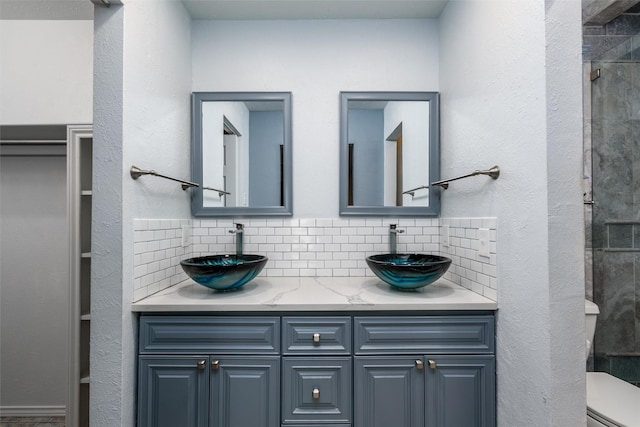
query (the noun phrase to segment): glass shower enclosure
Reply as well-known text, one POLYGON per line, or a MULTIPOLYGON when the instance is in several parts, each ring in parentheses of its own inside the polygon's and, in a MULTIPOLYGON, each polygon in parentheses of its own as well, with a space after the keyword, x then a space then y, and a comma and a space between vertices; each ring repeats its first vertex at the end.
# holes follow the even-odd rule
POLYGON ((600 311, 594 344, 594 356, 590 368, 596 371, 604 371, 640 387, 640 13, 622 15, 603 27, 585 29, 585 209, 587 224, 587 279, 587 297, 591 294, 600 311))

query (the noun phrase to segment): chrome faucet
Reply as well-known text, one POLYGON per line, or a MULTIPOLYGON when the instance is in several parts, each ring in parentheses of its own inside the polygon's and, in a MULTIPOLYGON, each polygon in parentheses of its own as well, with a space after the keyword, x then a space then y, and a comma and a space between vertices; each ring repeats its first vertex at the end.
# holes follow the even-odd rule
POLYGON ((397 251, 397 234, 400 233, 404 233, 404 230, 398 229, 396 224, 390 224, 389 229, 389 249, 391 254, 395 254, 397 251))
POLYGON ((236 235, 235 239, 236 247, 236 255, 242 255, 243 251, 243 236, 244 228, 243 224, 237 223, 235 225, 235 229, 233 230, 229 230, 229 233, 235 234, 236 235))

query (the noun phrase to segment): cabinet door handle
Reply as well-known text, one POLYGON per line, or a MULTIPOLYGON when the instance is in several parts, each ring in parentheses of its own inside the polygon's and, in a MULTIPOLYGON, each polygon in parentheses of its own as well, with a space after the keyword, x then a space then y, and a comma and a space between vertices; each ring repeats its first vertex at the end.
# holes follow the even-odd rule
POLYGON ((428 360, 428 364, 429 368, 435 370, 437 368, 437 364, 435 360, 430 360, 432 359, 428 360))
POLYGON ((312 390, 312 398, 315 399, 319 399, 320 397, 320 391, 317 387, 312 390))
POLYGON ((205 369, 206 361, 204 360, 199 360, 197 363, 197 369, 201 370, 205 369))
POLYGON ((313 342, 315 343, 319 343, 320 341, 320 333, 314 333, 313 336, 313 342))
POLYGON ((424 368, 424 364, 423 361, 418 359, 418 360, 415 361, 415 365, 418 370, 422 370, 424 368))
POLYGON ((219 369, 220 365, 220 364, 219 360, 213 360, 211 363, 211 369, 213 370, 215 370, 219 369))

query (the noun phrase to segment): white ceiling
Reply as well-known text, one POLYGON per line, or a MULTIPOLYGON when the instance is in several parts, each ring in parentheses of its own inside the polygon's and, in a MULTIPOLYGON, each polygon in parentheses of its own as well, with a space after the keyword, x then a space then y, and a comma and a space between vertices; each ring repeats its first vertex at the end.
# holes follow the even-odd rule
POLYGON ((184 5, 194 19, 223 19, 227 20, 260 19, 352 19, 417 18, 434 18, 439 16, 446 4, 446 0, 183 0, 184 5))
MULTIPOLYGON (((183 0, 185 7, 194 19, 246 20, 255 19, 337 19, 438 18, 448 0, 183 0)), ((89 0, 0 0, 0 19, 93 19, 94 4, 89 0)), ((112 0, 112 4, 122 2, 126 5, 126 0, 112 0)))

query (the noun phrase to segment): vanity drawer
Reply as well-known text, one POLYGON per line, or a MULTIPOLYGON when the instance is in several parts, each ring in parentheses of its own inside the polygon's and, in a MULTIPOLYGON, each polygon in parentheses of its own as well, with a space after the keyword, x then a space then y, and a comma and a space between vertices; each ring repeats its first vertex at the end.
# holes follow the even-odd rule
POLYGON ((327 317, 283 317, 283 355, 306 354, 350 354, 352 346, 351 318, 346 316, 336 317, 329 316, 327 317))
POLYGON ((159 353, 174 354, 213 353, 217 355, 230 354, 279 354, 280 344, 280 319, 276 317, 186 316, 141 316, 139 341, 140 353, 159 353))
POLYGON ((355 354, 477 354, 494 353, 495 347, 494 316, 489 315, 475 315, 471 316, 366 316, 354 318, 354 339, 355 354))
POLYGON ((282 424, 287 425, 318 423, 349 424, 351 420, 352 396, 352 361, 350 356, 342 357, 283 357, 282 424))

